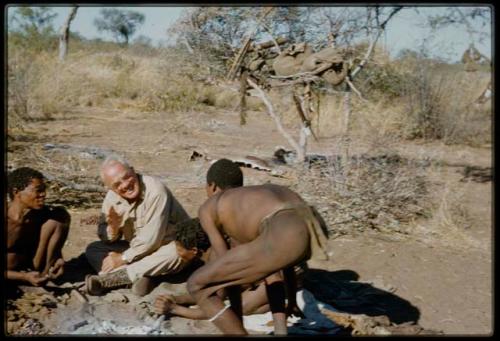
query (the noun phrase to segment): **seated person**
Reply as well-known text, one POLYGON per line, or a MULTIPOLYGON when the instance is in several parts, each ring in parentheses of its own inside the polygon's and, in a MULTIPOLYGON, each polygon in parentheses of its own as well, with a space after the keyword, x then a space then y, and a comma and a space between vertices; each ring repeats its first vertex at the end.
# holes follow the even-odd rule
POLYGON ((28 167, 21 167, 8 174, 8 193, 10 200, 8 204, 6 232, 7 238, 7 279, 38 286, 42 285, 50 279, 58 279, 63 273, 65 264, 62 253, 62 249, 68 235, 70 223, 70 215, 64 208, 45 205, 46 187, 43 174, 38 171, 28 167))
POLYGON ((86 279, 86 292, 91 295, 102 295, 107 291, 132 284, 132 291, 139 296, 147 295, 154 287, 153 277, 178 273, 190 264, 177 255, 175 243, 175 224, 190 218, 185 210, 165 184, 155 177, 137 173, 124 159, 116 155, 111 155, 101 165, 101 177, 105 186, 109 189, 103 202, 101 219, 98 225, 98 235, 101 240, 91 243, 86 250, 86 258, 99 275, 89 275, 86 279))
MULTIPOLYGON (((289 283, 294 283, 294 266, 311 258, 324 260, 329 259, 324 249, 326 242, 326 232, 317 211, 311 207, 296 193, 285 187, 272 184, 243 187, 242 174, 238 166, 230 160, 222 159, 212 164, 207 174, 207 191, 209 198, 199 209, 198 214, 203 230, 208 234, 214 258, 195 271, 188 279, 187 290, 207 317, 225 334, 247 334, 242 322, 242 306, 239 286, 264 280, 267 294, 275 326, 275 334, 286 334, 285 285, 292 287, 289 283), (230 306, 226 306, 217 292, 225 288, 230 301, 230 306), (238 187, 227 186, 228 179, 234 176, 242 179, 238 187), (229 248, 224 238, 225 234, 239 245, 234 248, 229 248), (277 274, 281 270, 286 283, 277 274)), ((295 298, 295 292, 288 291, 290 299, 295 298)))

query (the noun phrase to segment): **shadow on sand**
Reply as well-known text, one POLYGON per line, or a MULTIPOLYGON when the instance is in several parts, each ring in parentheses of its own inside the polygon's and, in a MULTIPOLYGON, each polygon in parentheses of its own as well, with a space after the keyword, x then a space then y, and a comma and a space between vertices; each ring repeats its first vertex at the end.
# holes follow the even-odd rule
POLYGON ((309 268, 304 275, 303 287, 308 290, 319 300, 328 304, 342 312, 353 314, 364 314, 370 316, 386 315, 393 323, 400 324, 406 322, 417 322, 420 316, 420 311, 408 301, 389 292, 375 287, 367 283, 357 282, 359 276, 356 272, 349 270, 329 271, 309 268))

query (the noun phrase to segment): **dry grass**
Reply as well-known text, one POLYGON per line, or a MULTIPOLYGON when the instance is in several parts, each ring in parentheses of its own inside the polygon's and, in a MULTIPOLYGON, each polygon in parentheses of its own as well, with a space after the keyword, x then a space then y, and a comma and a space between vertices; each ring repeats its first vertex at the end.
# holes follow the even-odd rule
POLYGON ((120 109, 129 108, 147 112, 169 112, 199 110, 207 106, 233 109, 238 102, 237 90, 222 89, 214 85, 206 84, 205 80, 208 76, 208 71, 204 71, 203 67, 191 64, 180 55, 166 51, 159 55, 138 55, 126 50, 119 50, 111 52, 91 53, 81 51, 69 55, 65 62, 60 64, 54 54, 42 54, 29 59, 23 57, 22 53, 9 55, 9 115, 12 119, 12 127, 18 121, 53 117, 57 113, 62 113, 80 107, 108 107, 120 109))
MULTIPOLYGON (((311 114, 311 124, 313 132, 319 137, 332 137, 342 133, 344 100, 342 94, 328 95, 314 91, 311 103, 314 110, 311 114)), ((269 93, 269 98, 272 102, 276 112, 280 117, 285 127, 293 129, 300 129, 301 124, 300 118, 293 100, 292 87, 273 88, 269 93)))
POLYGON ((438 243, 442 245, 447 246, 470 249, 470 247, 479 248, 484 247, 477 238, 474 237, 470 230, 473 225, 473 221, 470 211, 464 203, 464 198, 466 195, 466 186, 459 186, 450 181, 448 181, 440 185, 440 190, 435 192, 435 196, 431 199, 433 203, 433 212, 431 220, 419 221, 415 221, 411 229, 413 235, 418 236, 421 240, 430 244, 434 244, 438 243))
MULTIPOLYGON (((54 52, 30 55, 20 49, 10 48, 8 58, 8 101, 9 127, 20 126, 24 120, 48 119, 79 107, 105 107, 123 110, 128 109, 144 112, 188 112, 214 107, 218 109, 237 110, 240 102, 237 86, 218 83, 209 65, 199 64, 202 59, 173 50, 154 50, 138 53, 133 49, 109 48, 99 52, 92 50, 76 50, 69 54, 65 63, 59 63, 54 52)), ((491 102, 481 106, 472 104, 487 84, 490 74, 484 71, 466 72, 452 68, 419 61, 392 65, 389 60, 380 57, 372 62, 366 75, 354 81, 369 101, 362 101, 353 93, 350 100, 351 112, 349 119, 349 130, 359 135, 397 136, 407 138, 442 139, 445 143, 479 145, 491 142, 491 102)), ((346 123, 345 112, 345 96, 342 92, 325 94, 316 92, 311 103, 316 111, 312 116, 312 128, 318 137, 331 137, 342 133, 346 123)), ((296 130, 301 124, 292 99, 291 88, 272 89, 269 95, 285 126, 296 130)), ((256 98, 247 96, 247 110, 264 110, 264 105, 256 98)))
POLYGON ((319 137, 330 137, 342 133, 344 125, 344 100, 343 95, 331 95, 319 94, 316 98, 315 108, 318 108, 312 119, 312 129, 316 132, 319 137), (319 96, 319 107, 316 103, 319 96))
POLYGON ((402 91, 406 117, 401 128, 404 137, 410 138, 441 139, 446 143, 453 144, 459 143, 476 145, 491 142, 491 107, 487 106, 478 107, 473 104, 490 79, 490 73, 472 72, 465 72, 460 69, 455 70, 432 65, 424 65, 418 64, 406 70, 407 80, 404 84, 402 91))

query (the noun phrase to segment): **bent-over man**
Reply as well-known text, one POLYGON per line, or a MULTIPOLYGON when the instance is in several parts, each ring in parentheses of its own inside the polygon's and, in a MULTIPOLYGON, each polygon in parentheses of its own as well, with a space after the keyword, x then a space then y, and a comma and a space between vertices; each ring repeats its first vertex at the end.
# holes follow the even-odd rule
MULTIPOLYGON (((311 207, 296 193, 285 187, 271 184, 229 188, 225 186, 232 174, 240 177, 241 171, 235 163, 223 158, 214 163, 208 171, 206 188, 209 198, 200 208, 198 214, 202 227, 208 236, 215 258, 195 271, 188 280, 187 287, 197 304, 224 334, 246 334, 241 317, 241 298, 239 285, 254 283, 264 279, 267 296, 274 321, 276 334, 286 334, 285 284, 277 273, 282 269, 286 283, 294 283, 294 266, 310 258, 326 260, 328 258, 324 248, 326 244, 326 232, 322 227, 318 213, 311 207), (226 306, 216 292, 223 288, 227 291, 232 306, 226 306), (236 242, 237 247, 228 249, 224 234, 236 242)), ((289 293, 288 298, 295 298, 295 292, 289 293)))

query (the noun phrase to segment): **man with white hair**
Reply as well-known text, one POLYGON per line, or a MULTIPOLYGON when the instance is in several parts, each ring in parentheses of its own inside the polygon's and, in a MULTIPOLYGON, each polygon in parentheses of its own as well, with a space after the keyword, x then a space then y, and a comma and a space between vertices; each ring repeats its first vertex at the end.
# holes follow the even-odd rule
POLYGON ((89 244, 86 250, 86 258, 99 275, 86 276, 86 291, 92 295, 100 295, 109 290, 132 284, 132 291, 141 296, 149 293, 155 287, 153 277, 166 274, 174 274, 185 268, 190 263, 177 254, 175 240, 175 224, 190 218, 184 209, 171 192, 158 178, 137 173, 123 158, 112 154, 101 165, 101 178, 108 191, 103 202, 101 218, 98 225, 98 235, 101 240, 89 244))

